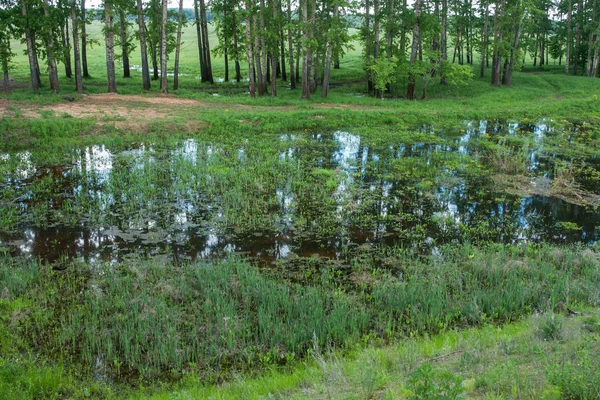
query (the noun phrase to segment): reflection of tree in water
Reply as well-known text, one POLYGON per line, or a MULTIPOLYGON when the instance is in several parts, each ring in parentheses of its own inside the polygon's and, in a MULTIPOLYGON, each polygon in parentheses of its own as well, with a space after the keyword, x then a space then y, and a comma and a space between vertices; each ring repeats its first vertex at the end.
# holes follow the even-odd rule
MULTIPOLYGON (((263 137, 247 142, 234 141, 218 145, 192 140, 182 142, 176 147, 159 150, 146 146, 113 155, 108 149, 97 146, 74 152, 72 165, 36 171, 36 176, 26 176, 31 182, 46 176, 53 184, 50 192, 34 193, 41 203, 53 205, 55 212, 60 212, 64 200, 73 202, 75 222, 68 224, 52 218, 48 227, 24 226, 20 233, 1 237, 4 242, 20 241, 10 249, 14 253, 39 255, 55 261, 62 254, 74 257, 114 259, 127 252, 153 252, 166 250, 167 246, 183 257, 216 257, 229 252, 245 252, 252 256, 276 259, 292 254, 340 257, 343 248, 368 242, 423 247, 459 240, 507 242, 523 241, 596 241, 596 225, 600 225, 599 214, 560 200, 541 197, 526 198, 491 192, 489 178, 481 173, 479 161, 465 166, 480 157, 477 141, 485 134, 504 135, 524 132, 559 133, 536 124, 493 121, 467 124, 465 130, 448 133, 448 139, 433 138, 432 143, 404 143, 392 137, 387 143, 376 136, 361 136, 345 132, 313 134, 282 135, 278 142, 263 137), (572 223, 567 229, 561 222, 572 223), (479 169, 473 174, 468 168, 479 169)), ((20 184, 17 170, 13 180, 15 187, 20 184)), ((33 212, 24 202, 25 214, 33 212)), ((18 196, 25 191, 14 189, 18 196)))

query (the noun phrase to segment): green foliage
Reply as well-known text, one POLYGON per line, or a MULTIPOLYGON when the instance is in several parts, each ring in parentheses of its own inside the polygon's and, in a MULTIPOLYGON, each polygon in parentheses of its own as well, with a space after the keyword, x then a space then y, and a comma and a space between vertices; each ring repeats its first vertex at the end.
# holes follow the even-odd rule
POLYGON ((416 400, 423 400, 444 399, 453 400, 463 398, 464 389, 462 386, 462 380, 448 371, 439 372, 434 370, 430 364, 425 363, 410 375, 407 386, 412 393, 409 399, 416 400))
POLYGON ((381 93, 381 97, 383 100, 383 93, 387 90, 387 86, 394 82, 397 78, 396 71, 398 59, 394 57, 389 58, 385 57, 380 57, 373 62, 368 68, 372 75, 375 87, 381 93))
POLYGON ((474 75, 472 67, 468 65, 452 64, 454 63, 444 62, 442 65, 442 76, 446 77, 447 83, 456 86, 467 85, 473 79, 474 75))

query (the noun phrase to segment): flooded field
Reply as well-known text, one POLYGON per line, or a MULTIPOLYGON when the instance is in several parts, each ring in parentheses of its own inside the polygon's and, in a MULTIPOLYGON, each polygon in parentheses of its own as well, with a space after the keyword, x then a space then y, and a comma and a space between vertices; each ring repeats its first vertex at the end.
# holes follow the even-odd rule
POLYGON ((173 143, 140 143, 124 148, 110 148, 100 144, 65 152, 61 165, 46 165, 43 154, 32 152, 0 154, 0 249, 15 256, 32 256, 53 263, 75 258, 87 261, 117 261, 131 253, 167 254, 175 260, 221 257, 235 252, 266 263, 298 257, 320 256, 340 261, 362 249, 389 246, 409 247, 428 254, 444 243, 516 242, 591 243, 598 241, 600 161, 586 143, 594 132, 583 125, 546 121, 514 121, 467 121, 454 129, 440 129, 424 124, 409 132, 362 133, 349 131, 323 132, 298 132, 273 136, 204 137, 173 143))

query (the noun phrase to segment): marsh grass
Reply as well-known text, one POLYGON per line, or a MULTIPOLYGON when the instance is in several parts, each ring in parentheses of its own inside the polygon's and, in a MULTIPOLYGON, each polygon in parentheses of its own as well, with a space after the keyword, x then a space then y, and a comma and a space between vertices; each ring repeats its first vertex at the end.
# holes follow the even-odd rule
MULTIPOLYGON (((345 348, 365 338, 388 341, 405 335, 411 336, 494 322, 514 321, 544 305, 561 303, 573 307, 598 302, 596 288, 600 280, 600 271, 595 257, 584 257, 575 249, 561 249, 561 258, 551 258, 552 249, 544 246, 519 249, 497 246, 482 250, 468 246, 443 249, 440 256, 425 258, 404 256, 402 279, 386 273, 360 291, 342 291, 325 286, 304 286, 280 283, 263 275, 244 261, 235 259, 214 263, 186 263, 175 268, 161 259, 135 258, 122 265, 91 266, 77 263, 62 272, 30 262, 2 259, 1 284, 6 301, 24 303, 23 316, 10 326, 10 333, 23 338, 24 343, 44 355, 81 365, 92 375, 99 356, 112 380, 134 382, 141 378, 181 379, 185 374, 196 373, 208 381, 217 381, 237 371, 250 371, 273 365, 288 365, 308 353, 314 345, 345 348), (517 259, 523 260, 523 264, 509 263, 517 259)), ((378 390, 380 377, 365 376, 364 391, 378 390)))
POLYGON ((523 174, 527 172, 529 163, 529 144, 526 140, 523 144, 521 148, 514 148, 507 142, 507 137, 501 137, 497 144, 490 149, 488 155, 489 163, 496 171, 500 171, 507 174, 523 174))

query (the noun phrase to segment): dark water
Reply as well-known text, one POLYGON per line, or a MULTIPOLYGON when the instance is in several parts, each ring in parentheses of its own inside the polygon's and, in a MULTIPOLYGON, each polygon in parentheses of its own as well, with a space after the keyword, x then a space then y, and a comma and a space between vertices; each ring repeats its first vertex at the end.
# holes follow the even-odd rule
MULTIPOLYGON (((171 145, 139 144, 127 150, 112 150, 102 145, 83 148, 67 154, 69 161, 57 166, 45 166, 34 153, 0 154, 3 170, 1 192, 3 219, 0 228, 0 247, 11 254, 38 257, 52 263, 64 258, 81 258, 87 261, 118 261, 130 253, 170 254, 175 260, 216 257, 239 252, 266 262, 287 258, 317 255, 341 260, 357 249, 385 245, 412 246, 428 251, 440 244, 463 240, 514 243, 519 242, 596 243, 600 216, 594 207, 573 204, 559 198, 535 195, 529 197, 507 194, 494 187, 481 140, 524 135, 528 138, 527 154, 529 175, 551 179, 558 156, 544 151, 543 140, 558 135, 569 138, 579 132, 576 126, 561 130, 542 120, 534 124, 480 121, 468 121, 459 129, 443 131, 424 125, 418 131, 431 137, 431 141, 379 140, 376 136, 362 137, 348 132, 287 134, 276 137, 229 139, 225 141, 192 139, 171 145)), ((585 163, 597 170, 597 160, 591 154, 585 163)))

